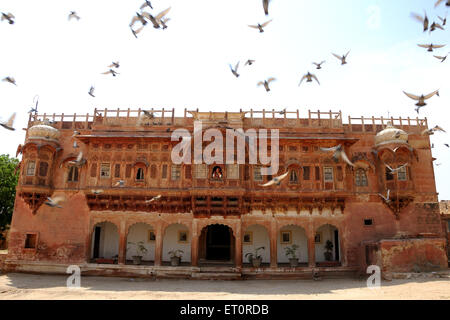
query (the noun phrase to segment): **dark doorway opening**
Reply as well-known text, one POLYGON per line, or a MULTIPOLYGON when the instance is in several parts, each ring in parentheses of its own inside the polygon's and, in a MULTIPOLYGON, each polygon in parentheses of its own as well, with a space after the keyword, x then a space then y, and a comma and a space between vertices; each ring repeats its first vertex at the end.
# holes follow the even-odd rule
POLYGON ((95 227, 94 236, 94 242, 93 255, 93 259, 99 258, 100 239, 101 228, 102 227, 95 227))
POLYGON ((206 260, 218 260, 229 261, 231 258, 231 231, 229 227, 222 225, 211 225, 207 227, 206 242, 206 260))
POLYGON ((339 247, 339 239, 338 230, 336 230, 334 231, 335 253, 335 261, 340 261, 339 250, 340 252, 339 247))

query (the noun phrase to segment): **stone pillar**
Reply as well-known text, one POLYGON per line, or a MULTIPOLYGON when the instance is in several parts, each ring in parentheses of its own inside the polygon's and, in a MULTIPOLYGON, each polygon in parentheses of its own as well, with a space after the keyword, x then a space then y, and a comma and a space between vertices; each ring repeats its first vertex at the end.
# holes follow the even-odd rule
POLYGON ((198 266, 198 255, 199 249, 198 251, 199 245, 199 237, 197 229, 197 222, 199 222, 195 219, 193 219, 192 224, 192 229, 191 227, 192 232, 191 241, 191 266, 198 266))
POLYGON ((242 234, 241 229, 242 231, 241 220, 237 222, 234 230, 235 240, 235 267, 238 268, 242 268, 242 234))
POLYGON ((272 218, 270 225, 269 235, 270 241, 270 267, 275 268, 277 267, 277 238, 278 240, 277 233, 278 235, 277 228, 277 224, 275 218, 272 218))
POLYGON ((315 259, 315 232, 314 225, 311 223, 309 226, 309 230, 307 230, 308 242, 308 266, 310 267, 314 267, 316 266, 315 259))
POLYGON ((156 228, 155 233, 155 251, 154 266, 161 266, 162 264, 162 260, 163 240, 163 226, 161 222, 158 222, 156 226, 154 227, 156 228))
POLYGON ((126 230, 126 226, 125 221, 121 221, 120 223, 119 238, 119 243, 118 262, 120 264, 125 264, 126 260, 127 237, 126 230))

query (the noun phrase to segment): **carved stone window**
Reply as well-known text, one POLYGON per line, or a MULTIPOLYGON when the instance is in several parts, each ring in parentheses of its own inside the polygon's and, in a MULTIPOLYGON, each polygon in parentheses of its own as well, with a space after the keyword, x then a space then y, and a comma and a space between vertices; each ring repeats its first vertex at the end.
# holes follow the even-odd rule
POLYGON ((394 176, 390 170, 386 167, 385 166, 385 171, 386 181, 390 181, 394 180, 394 176))
POLYGON ((103 163, 101 164, 100 173, 100 177, 103 178, 110 178, 110 164, 108 163, 103 163))
POLYGON ((401 181, 405 181, 409 180, 407 178, 407 167, 402 167, 404 168, 399 169, 397 175, 398 173, 398 180, 401 181))
POLYGON ((316 181, 320 181, 320 167, 315 167, 315 179, 316 181))
POLYGON ((198 179, 206 179, 207 177, 207 165, 205 164, 196 164, 195 167, 195 178, 198 179))
POLYGON ((303 166, 303 180, 310 180, 310 168, 309 166, 305 166, 304 168, 303 166))
POLYGON ((137 168, 136 175, 136 181, 144 181, 145 176, 144 172, 144 168, 137 168))
POLYGON ((43 177, 47 176, 48 170, 48 163, 44 161, 41 161, 39 164, 39 176, 43 177))
POLYGON ((71 166, 69 169, 67 181, 70 182, 78 182, 78 177, 79 173, 78 172, 78 168, 74 166, 71 166))
POLYGON ((167 179, 167 178, 168 165, 167 164, 163 164, 162 169, 162 179, 167 179))
POLYGON ((263 181, 263 179, 261 173, 261 166, 254 166, 253 175, 253 180, 256 181, 263 181))
POLYGON ((179 165, 175 165, 174 163, 171 168, 171 180, 175 181, 180 179, 181 171, 181 166, 179 165))
POLYGON ((299 181, 298 176, 298 172, 296 168, 292 168, 294 169, 291 169, 289 179, 289 183, 292 184, 298 184, 299 181))
POLYGON ((29 176, 33 176, 35 175, 36 163, 35 161, 28 161, 27 166, 26 175, 29 176))
POLYGON ((227 179, 239 179, 239 164, 228 164, 227 167, 227 179))
POLYGON ((333 172, 333 167, 325 167, 323 168, 324 172, 324 181, 327 182, 332 182, 334 181, 333 172))
POLYGON ((356 170, 355 175, 355 182, 356 186, 368 186, 368 182, 366 172, 364 169, 360 168, 356 170))
POLYGON ((120 169, 121 165, 119 164, 115 164, 114 177, 116 178, 120 178, 120 169))

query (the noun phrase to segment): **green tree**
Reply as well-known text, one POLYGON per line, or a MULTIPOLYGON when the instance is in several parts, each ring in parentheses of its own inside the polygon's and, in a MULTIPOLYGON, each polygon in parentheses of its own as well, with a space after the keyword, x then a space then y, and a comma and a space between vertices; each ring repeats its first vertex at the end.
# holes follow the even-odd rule
POLYGON ((7 155, 3 154, 5 155, 0 155, 0 237, 2 237, 2 232, 8 227, 11 222, 14 206, 15 196, 16 190, 16 186, 18 182, 19 172, 14 173, 15 169, 19 162, 19 160, 15 158, 11 158, 7 155))

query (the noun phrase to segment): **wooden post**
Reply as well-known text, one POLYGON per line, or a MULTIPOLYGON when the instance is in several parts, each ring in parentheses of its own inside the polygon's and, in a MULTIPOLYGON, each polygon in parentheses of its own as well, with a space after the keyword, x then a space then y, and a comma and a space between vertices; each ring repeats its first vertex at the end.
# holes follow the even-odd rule
POLYGON ((349 114, 348 119, 348 121, 349 131, 352 132, 352 130, 351 117, 349 114))
POLYGON ((125 221, 121 221, 120 225, 119 238, 119 243, 118 262, 120 264, 125 264, 126 262, 126 257, 127 237, 126 230, 125 221))
POLYGON ((365 117, 361 116, 361 122, 362 128, 362 132, 365 132, 364 118, 365 117))
POLYGON ((270 231, 269 235, 270 241, 270 267, 272 268, 276 268, 277 266, 277 226, 275 218, 274 217, 271 221, 270 226, 270 231))
POLYGON ((198 266, 198 259, 199 237, 197 228, 198 228, 196 219, 195 221, 194 219, 192 222, 192 228, 191 247, 191 266, 198 266))
POLYGON ((311 223, 309 224, 308 237, 307 241, 308 243, 308 266, 310 267, 314 267, 316 266, 315 257, 315 232, 313 223, 311 223))
POLYGON ((155 233, 156 231, 155 238, 155 251, 154 266, 161 266, 162 264, 162 260, 163 240, 163 226, 161 221, 154 227, 156 228, 155 233))
POLYGON ((241 221, 239 221, 236 225, 236 229, 234 230, 235 236, 235 267, 238 268, 242 268, 242 240, 241 233, 242 235, 241 228, 242 230, 241 221))

